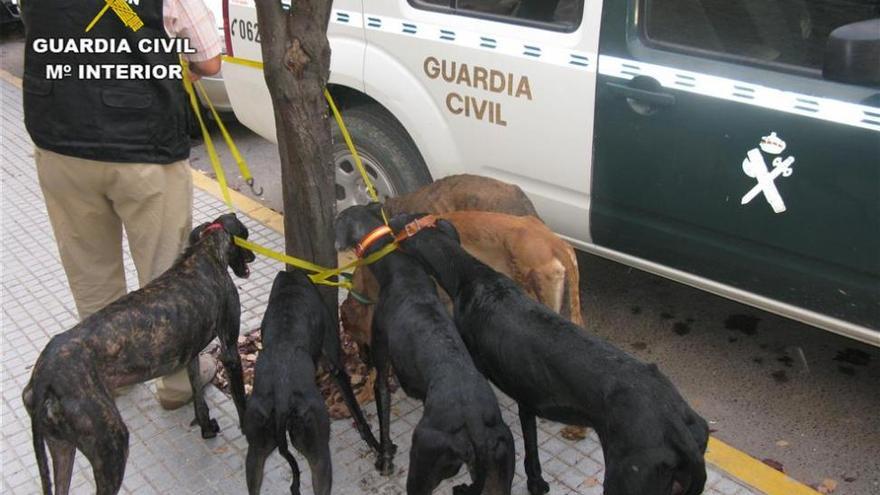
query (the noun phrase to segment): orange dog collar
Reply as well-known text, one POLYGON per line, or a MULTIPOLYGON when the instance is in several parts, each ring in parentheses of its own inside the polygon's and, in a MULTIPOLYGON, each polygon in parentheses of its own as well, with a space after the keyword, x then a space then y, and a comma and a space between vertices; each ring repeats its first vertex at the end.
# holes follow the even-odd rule
POLYGON ((391 228, 386 225, 381 225, 370 232, 361 239, 357 244, 355 248, 355 253, 358 258, 362 258, 365 251, 374 243, 379 239, 386 235, 393 235, 391 228))
POLYGON ((437 218, 433 215, 426 215, 426 216, 415 219, 404 227, 404 229, 397 233, 394 238, 395 242, 399 243, 415 235, 424 228, 433 228, 436 226, 437 218))
POLYGON ((415 235, 424 228, 432 228, 436 226, 437 218, 433 215, 426 215, 426 216, 418 218, 409 223, 398 233, 394 234, 390 227, 386 225, 382 225, 372 230, 359 241, 355 248, 355 253, 358 258, 362 258, 366 250, 374 243, 378 240, 387 235, 392 235, 394 243, 398 244, 415 235))

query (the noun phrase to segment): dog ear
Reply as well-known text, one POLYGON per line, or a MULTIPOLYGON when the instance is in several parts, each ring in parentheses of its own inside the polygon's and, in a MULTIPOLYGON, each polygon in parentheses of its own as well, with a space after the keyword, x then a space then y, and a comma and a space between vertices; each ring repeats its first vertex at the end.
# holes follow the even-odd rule
POLYGON ((460 237, 457 231, 452 223, 447 220, 443 219, 438 219, 436 226, 439 231, 448 236, 452 238, 459 244, 461 243, 460 237))

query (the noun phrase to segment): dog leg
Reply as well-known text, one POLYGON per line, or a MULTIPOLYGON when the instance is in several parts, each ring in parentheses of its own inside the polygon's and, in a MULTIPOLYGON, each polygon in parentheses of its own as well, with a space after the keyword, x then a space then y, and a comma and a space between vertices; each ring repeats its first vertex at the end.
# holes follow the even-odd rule
POLYGON ((263 479, 265 462, 276 446, 270 435, 266 436, 260 435, 259 439, 250 439, 246 456, 246 481, 249 495, 259 495, 263 479))
POLYGON ((92 419, 79 422, 74 428, 77 438, 77 446, 83 453, 89 461, 92 467, 96 486, 96 495, 117 495, 123 482, 128 452, 129 433, 109 393, 105 391, 106 397, 95 397, 95 403, 83 409, 85 416, 92 419))
POLYGON ((376 452, 380 453, 380 447, 367 422, 352 390, 350 377, 346 372, 341 361, 341 350, 338 333, 331 327, 327 327, 324 334, 324 352, 330 372, 341 392, 348 408, 355 420, 356 427, 362 439, 376 452))
POLYGON ((387 382, 389 376, 390 362, 387 346, 387 341, 384 337, 384 333, 378 326, 374 325, 372 338, 373 342, 372 348, 373 364, 377 371, 377 376, 374 386, 374 390, 376 401, 377 414, 379 418, 380 434, 380 451, 375 467, 385 476, 393 475, 393 457, 397 447, 392 443, 390 435, 390 395, 387 382))
MULTIPOLYGON (((407 495, 430 495, 434 490, 444 479, 454 476, 460 469, 462 462, 460 453, 453 447, 447 434, 426 426, 426 418, 423 416, 413 433, 407 482, 407 495)), ((462 493, 470 493, 471 489, 466 485, 459 485, 452 490, 455 495, 462 493)))
POLYGON ((523 434, 525 454, 524 461, 528 490, 531 495, 540 495, 549 492, 549 485, 542 477, 539 457, 537 440, 536 421, 534 413, 524 408, 522 403, 518 403, 518 408, 523 434))
POLYGON ((190 362, 187 366, 187 370, 190 383, 193 393, 193 402, 195 410, 195 420, 199 424, 201 431, 201 435, 203 439, 214 438, 220 430, 218 423, 215 419, 210 418, 209 410, 204 398, 204 391, 200 379, 200 361, 197 354, 190 362))
POLYGON ((76 449, 74 444, 61 440, 47 437, 46 442, 48 446, 52 460, 53 469, 55 484, 55 491, 56 495, 67 495, 69 491, 76 449))
POLYGON ((231 393, 238 413, 240 429, 242 428, 246 409, 246 399, 241 361, 239 354, 237 344, 240 326, 240 306, 237 293, 233 293, 229 298, 227 315, 224 322, 220 323, 218 335, 221 346, 221 361, 227 372, 229 378, 231 393))
POLYGON ((330 495, 332 487, 332 464, 329 446, 330 430, 330 420, 325 406, 322 402, 312 407, 310 415, 313 420, 312 425, 306 424, 306 427, 297 432, 291 431, 291 440, 295 448, 305 456, 310 468, 314 495, 330 495))

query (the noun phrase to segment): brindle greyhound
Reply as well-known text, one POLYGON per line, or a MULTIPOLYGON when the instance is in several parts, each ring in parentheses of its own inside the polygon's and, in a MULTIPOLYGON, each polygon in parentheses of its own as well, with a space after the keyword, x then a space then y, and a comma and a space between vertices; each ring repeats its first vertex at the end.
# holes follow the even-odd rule
MULTIPOLYGON (((517 401, 525 445, 525 467, 528 489, 532 495, 539 495, 550 490, 541 475, 536 434, 535 416, 575 425, 594 427, 601 441, 606 465, 604 491, 605 495, 668 495, 679 492, 694 495, 702 492, 707 477, 703 457, 707 445, 708 429, 705 420, 692 410, 669 380, 652 364, 645 364, 619 349, 594 336, 530 298, 515 283, 465 252, 459 244, 457 232, 451 224, 438 220, 437 228, 421 230, 402 245, 406 253, 421 261, 453 300, 455 323, 477 366, 496 386, 517 401)), ((409 224, 421 215, 402 215, 391 219, 392 229, 409 224)))
MULTIPOLYGON (((511 432, 503 421, 495 394, 484 377, 477 371, 450 317, 440 302, 434 283, 419 264, 402 253, 392 252, 371 266, 381 288, 373 321, 371 357, 377 372, 375 384, 382 450, 376 467, 385 475, 392 473, 394 449, 390 434, 390 397, 386 381, 392 364, 404 392, 424 403, 424 413, 413 433, 407 484, 407 495, 429 495, 443 479, 454 476, 464 463, 469 469, 473 485, 460 485, 454 488, 454 495, 509 495, 514 471, 514 446, 511 432)), ((383 227, 376 203, 370 207, 356 206, 341 212, 336 222, 337 248, 345 248, 358 244, 358 255, 363 256, 380 249, 389 242, 388 232, 377 229, 383 227)))
POLYGON ((276 447, 292 468, 291 494, 299 495, 299 468, 287 445, 287 434, 297 450, 305 456, 310 466, 315 495, 330 495, 332 481, 332 467, 329 446, 330 420, 324 401, 315 383, 316 364, 321 355, 325 356, 325 362, 341 391, 361 436, 373 450, 379 452, 379 445, 369 428, 352 390, 350 380, 342 364, 338 330, 317 289, 302 271, 278 272, 273 285, 267 309, 261 324, 263 350, 256 361, 254 390, 248 401, 244 429, 249 444, 246 462, 246 476, 249 494, 254 495, 260 492, 265 461, 276 447))
POLYGON ((237 351, 240 313, 239 295, 227 267, 244 279, 250 274, 247 265, 255 259, 253 252, 234 245, 232 236, 248 238, 247 228, 231 213, 195 228, 189 236, 189 246, 171 268, 141 289, 123 296, 69 330, 53 337, 41 353, 34 367, 31 378, 23 393, 23 400, 32 422, 33 442, 44 494, 52 494, 44 441, 48 444, 52 458, 57 494, 68 494, 76 449, 80 450, 92 465, 98 495, 116 494, 122 484, 128 451, 128 431, 114 402, 112 391, 119 387, 153 379, 186 365, 194 394, 195 416, 203 438, 215 437, 219 429, 216 420, 210 418, 199 381, 199 354, 215 337, 219 338, 222 351, 221 360, 230 377, 233 398, 240 420, 244 417, 245 399, 240 358, 237 351))

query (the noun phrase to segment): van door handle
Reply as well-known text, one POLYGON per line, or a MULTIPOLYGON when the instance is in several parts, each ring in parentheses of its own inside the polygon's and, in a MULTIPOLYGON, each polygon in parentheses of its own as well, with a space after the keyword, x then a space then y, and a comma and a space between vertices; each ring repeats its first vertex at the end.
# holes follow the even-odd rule
POLYGON ((638 100, 658 106, 670 106, 675 104, 676 100, 674 95, 660 91, 641 89, 625 84, 613 82, 606 82, 606 85, 612 89, 616 93, 631 99, 638 100))

